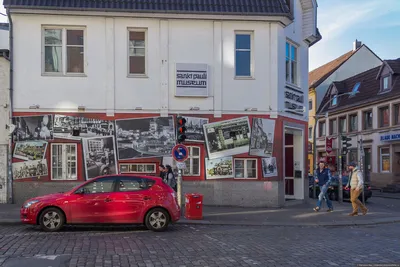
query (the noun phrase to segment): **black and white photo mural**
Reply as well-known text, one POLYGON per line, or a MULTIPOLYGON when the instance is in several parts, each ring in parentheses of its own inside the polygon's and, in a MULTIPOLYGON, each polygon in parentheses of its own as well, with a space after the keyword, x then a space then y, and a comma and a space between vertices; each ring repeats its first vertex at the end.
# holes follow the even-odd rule
POLYGON ((187 141, 202 142, 204 142, 205 138, 204 134, 203 125, 209 123, 209 119, 205 118, 193 117, 184 117, 186 120, 186 126, 187 130, 186 131, 187 141))
POLYGON ((48 169, 47 162, 46 158, 41 160, 26 161, 20 162, 16 162, 12 163, 13 175, 13 179, 34 178, 42 176, 47 176, 48 174, 48 169))
POLYGON ((249 149, 250 139, 250 128, 248 116, 239 118, 211 123, 203 125, 208 153, 208 157, 211 159, 219 158, 227 156, 235 155, 244 153, 248 153, 249 149))
POLYGON ((14 132, 14 141, 42 140, 53 140, 53 115, 37 115, 35 116, 22 116, 13 118, 13 124, 17 126, 14 132))
POLYGON ((86 179, 91 179, 98 176, 105 175, 113 174, 117 174, 116 163, 117 161, 116 156, 115 141, 113 136, 108 136, 104 137, 97 137, 87 138, 83 139, 84 149, 84 154, 86 175, 86 179))
POLYGON ((54 138, 77 139, 91 137, 106 136, 110 136, 114 135, 114 131, 115 127, 113 121, 109 121, 92 118, 81 117, 73 116, 59 115, 55 115, 54 120, 54 138), (79 136, 73 136, 72 134, 73 130, 79 130, 79 136))
POLYGON ((140 158, 158 157, 167 156, 171 156, 172 149, 175 145, 175 135, 174 120, 172 116, 167 117, 163 117, 141 118, 116 120, 116 131, 118 151, 118 160, 140 158))
POLYGON ((249 155, 255 156, 266 157, 271 157, 273 152, 273 146, 275 126, 275 120, 266 119, 258 118, 253 118, 250 146, 249 155))
POLYGON ((278 175, 277 170, 277 165, 276 158, 274 157, 271 157, 267 158, 262 158, 262 162, 263 178, 273 177, 278 175))
POLYGON ((225 157, 213 159, 205 159, 206 171, 206 179, 215 179, 228 178, 232 178, 233 176, 233 157, 231 156, 227 156, 229 157, 225 157))

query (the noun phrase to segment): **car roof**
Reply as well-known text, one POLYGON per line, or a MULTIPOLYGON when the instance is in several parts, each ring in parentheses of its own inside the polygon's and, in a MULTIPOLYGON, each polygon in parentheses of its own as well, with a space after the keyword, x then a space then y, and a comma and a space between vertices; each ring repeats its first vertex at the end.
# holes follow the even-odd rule
POLYGON ((144 178, 148 179, 159 180, 161 181, 162 179, 161 177, 145 175, 137 174, 112 174, 110 175, 98 176, 89 180, 95 180, 103 178, 112 177, 137 177, 144 178))

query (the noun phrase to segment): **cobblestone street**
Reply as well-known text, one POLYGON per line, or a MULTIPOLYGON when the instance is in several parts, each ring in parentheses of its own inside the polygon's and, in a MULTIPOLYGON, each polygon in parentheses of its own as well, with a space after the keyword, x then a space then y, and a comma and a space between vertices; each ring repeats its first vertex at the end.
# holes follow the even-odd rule
POLYGON ((171 226, 169 231, 162 233, 154 233, 141 228, 95 227, 69 227, 59 233, 46 233, 28 226, 0 226, 0 266, 25 266, 34 267, 53 266, 217 266, 357 266, 355 264, 400 263, 400 227, 396 224, 381 225, 364 227, 259 227, 180 225, 171 226))

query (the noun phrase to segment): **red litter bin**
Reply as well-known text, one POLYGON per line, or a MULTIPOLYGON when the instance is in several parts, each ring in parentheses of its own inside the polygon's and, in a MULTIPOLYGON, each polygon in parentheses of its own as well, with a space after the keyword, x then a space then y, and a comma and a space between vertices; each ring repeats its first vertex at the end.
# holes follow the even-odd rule
POLYGON ((202 213, 203 209, 203 195, 195 193, 191 193, 189 194, 185 194, 185 213, 184 217, 187 219, 192 220, 201 220, 203 217, 202 213))

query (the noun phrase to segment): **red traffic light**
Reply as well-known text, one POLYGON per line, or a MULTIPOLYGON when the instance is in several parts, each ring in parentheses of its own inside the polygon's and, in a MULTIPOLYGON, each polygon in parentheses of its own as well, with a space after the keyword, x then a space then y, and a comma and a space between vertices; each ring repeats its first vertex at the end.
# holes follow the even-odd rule
POLYGON ((179 127, 178 130, 179 133, 185 133, 186 131, 186 127, 182 126, 184 127, 179 127))
POLYGON ((186 123, 186 119, 182 117, 178 117, 177 120, 178 125, 184 125, 186 123))

